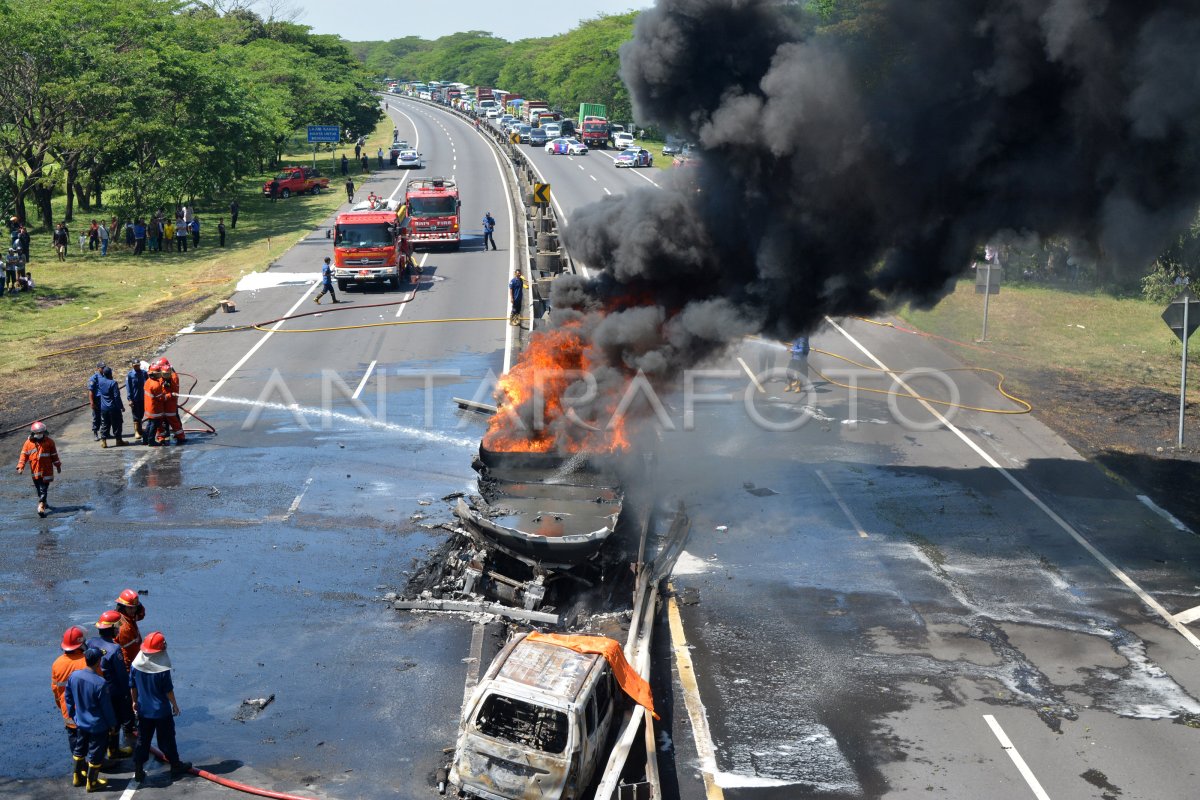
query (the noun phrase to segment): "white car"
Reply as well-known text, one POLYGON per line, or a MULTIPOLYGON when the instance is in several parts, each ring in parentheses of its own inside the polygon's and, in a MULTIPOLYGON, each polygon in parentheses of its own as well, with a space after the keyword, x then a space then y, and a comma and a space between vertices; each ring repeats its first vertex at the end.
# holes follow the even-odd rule
POLYGON ((502 114, 501 110, 497 108, 489 108, 486 113, 487 119, 496 119, 503 115, 502 114))
POLYGON ((397 158, 397 167, 405 169, 414 168, 424 168, 424 164, 422 154, 412 149, 408 149, 400 152, 397 158))
POLYGON ((548 154, 577 155, 587 155, 588 149, 586 145, 574 138, 560 137, 546 143, 544 149, 548 154))
POLYGON ((614 149, 623 150, 634 146, 635 144, 634 138, 632 134, 627 132, 619 132, 614 134, 613 139, 614 149))
POLYGON ((546 134, 548 140, 552 140, 561 136, 561 127, 559 123, 555 122, 551 122, 542 126, 546 134))

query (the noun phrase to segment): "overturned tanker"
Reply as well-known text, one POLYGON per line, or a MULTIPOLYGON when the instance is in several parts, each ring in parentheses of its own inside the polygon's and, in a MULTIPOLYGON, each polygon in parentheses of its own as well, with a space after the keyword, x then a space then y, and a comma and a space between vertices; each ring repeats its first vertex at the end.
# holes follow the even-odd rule
POLYGON ((571 454, 494 451, 481 445, 472 465, 478 475, 478 493, 456 501, 454 512, 458 522, 454 534, 427 568, 414 577, 397 607, 468 611, 479 610, 525 620, 566 624, 569 618, 557 612, 569 604, 594 611, 607 606, 627 580, 628 570, 613 568, 629 560, 623 532, 629 525, 623 485, 628 478, 628 465, 612 456, 584 453, 571 454))

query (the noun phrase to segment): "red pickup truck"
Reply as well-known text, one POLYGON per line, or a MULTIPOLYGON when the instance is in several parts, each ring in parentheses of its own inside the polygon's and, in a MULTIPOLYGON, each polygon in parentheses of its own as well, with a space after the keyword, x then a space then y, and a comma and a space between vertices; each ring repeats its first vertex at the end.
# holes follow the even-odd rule
POLYGON ((320 175, 319 171, 309 167, 286 167, 271 181, 265 182, 263 186, 263 196, 270 197, 272 182, 278 181, 278 197, 287 198, 294 194, 302 194, 309 192, 315 195, 329 188, 329 179, 320 175))

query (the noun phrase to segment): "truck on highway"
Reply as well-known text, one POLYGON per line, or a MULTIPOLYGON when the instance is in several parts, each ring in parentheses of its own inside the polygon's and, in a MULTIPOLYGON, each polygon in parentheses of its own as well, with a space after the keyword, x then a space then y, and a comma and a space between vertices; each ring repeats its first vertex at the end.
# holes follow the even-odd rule
POLYGON ((340 290, 345 291, 350 284, 386 283, 393 289, 399 289, 401 278, 411 266, 412 243, 406 209, 392 200, 363 201, 336 217, 334 229, 334 276, 340 290))
POLYGON ((580 116, 576 132, 577 137, 590 148, 597 149, 607 149, 609 140, 609 124, 607 118, 601 115, 580 116))
POLYGON ((415 247, 445 245, 457 250, 461 243, 460 200, 456 181, 442 177, 423 177, 409 180, 405 192, 405 203, 410 225, 409 234, 415 247))
POLYGON ((529 100, 522 106, 521 116, 524 121, 531 125, 536 125, 539 115, 549 111, 548 105, 545 101, 529 100))
POLYGON ((322 191, 327 190, 329 185, 329 178, 321 176, 318 170, 309 167, 292 166, 283 168, 272 180, 266 181, 263 185, 263 196, 270 197, 272 183, 277 181, 279 185, 278 190, 280 198, 287 198, 294 194, 298 195, 306 193, 318 194, 322 191))
POLYGON ((496 101, 491 88, 478 86, 475 89, 475 105, 476 113, 482 116, 486 116, 487 111, 497 106, 496 101))

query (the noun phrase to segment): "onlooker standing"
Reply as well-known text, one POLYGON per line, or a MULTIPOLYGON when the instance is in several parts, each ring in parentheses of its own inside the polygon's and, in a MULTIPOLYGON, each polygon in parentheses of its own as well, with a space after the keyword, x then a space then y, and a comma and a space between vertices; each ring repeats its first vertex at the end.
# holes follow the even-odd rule
POLYGON ((131 220, 125 223, 125 243, 128 248, 132 249, 135 245, 134 222, 131 220))
POLYGON ((92 220, 91 224, 88 230, 88 249, 92 251, 98 250, 100 245, 99 238, 99 224, 97 220, 92 220))
POLYGON ((185 254, 188 250, 188 236, 187 223, 177 219, 175 232, 176 246, 177 251, 185 254))
POLYGON ((355 188, 352 178, 348 178, 345 184, 346 191, 347 195, 347 199, 349 203, 353 203, 353 199, 355 188))
POLYGON ((218 222, 217 229, 220 247, 224 247, 226 238, 226 228, 222 217, 218 222))
POLYGON ((362 171, 363 174, 369 174, 369 158, 364 154, 361 159, 362 171))
POLYGON ((382 170, 383 166, 384 152, 382 147, 379 147, 377 153, 377 165, 378 169, 382 170))
POLYGON ((134 423, 136 433, 139 439, 143 437, 142 425, 144 414, 145 383, 148 376, 146 372, 142 367, 140 358, 134 356, 131 360, 131 368, 127 374, 126 381, 126 396, 134 423))
POLYGON ((87 229, 81 229, 78 235, 78 242, 81 256, 86 252, 87 238, 87 229))
POLYGON ((157 745, 169 762, 171 778, 191 773, 192 763, 181 761, 178 750, 173 717, 181 713, 175 697, 171 675, 172 665, 167 651, 167 644, 162 633, 155 630, 147 636, 137 657, 131 665, 130 682, 133 709, 138 718, 138 736, 134 756, 134 782, 141 783, 146 779, 144 767, 149 755, 152 737, 157 737, 157 745))
POLYGON ((145 222, 139 218, 134 221, 133 227, 134 245, 134 255, 140 255, 145 251, 147 232, 147 227, 145 222))
POLYGON ((175 248, 176 229, 176 225, 175 221, 171 219, 167 219, 164 224, 164 235, 167 252, 174 252, 175 248))
POLYGON ((361 155, 361 148, 362 150, 361 142, 356 141, 354 149, 355 153, 355 159, 358 160, 361 155))
POLYGON ((280 192, 280 183, 277 178, 272 180, 269 186, 269 195, 271 202, 275 202, 279 196, 280 192))
POLYGON ((53 662, 51 670, 51 683, 53 696, 62 716, 67 734, 71 753, 75 762, 76 786, 83 786, 80 776, 84 771, 79 768, 84 759, 75 757, 78 744, 78 731, 66 705, 66 693, 70 676, 75 672, 87 668, 84 656, 85 633, 81 628, 72 626, 64 632, 61 643, 62 654, 53 662))
POLYGON ((30 467, 32 479, 39 498, 38 507, 38 515, 44 518, 48 512, 48 489, 55 471, 61 473, 61 465, 54 442, 48 435, 47 427, 42 421, 35 421, 30 428, 30 434, 21 451, 16 469, 20 474, 27 463, 30 467))
POLYGON ((193 217, 190 224, 193 248, 198 248, 200 243, 200 230, 201 224, 198 217, 193 217))
POLYGON ((26 264, 31 263, 30 238, 27 228, 23 224, 19 226, 17 234, 17 244, 19 249, 24 257, 26 264))
POLYGON ((77 737, 73 754, 75 759, 74 786, 80 786, 80 758, 86 755, 86 784, 88 793, 107 787, 107 781, 99 776, 99 770, 103 766, 110 732, 117 730, 117 720, 111 700, 109 688, 101 671, 101 662, 104 652, 97 648, 88 648, 84 653, 86 668, 74 671, 68 678, 65 699, 68 713, 76 724, 77 737))
MULTIPOLYGON (((347 157, 344 153, 341 158, 340 167, 341 165, 341 174, 344 176, 348 175, 348 161, 347 157)), ((359 157, 356 153, 356 159, 359 157)))
POLYGON ((106 256, 108 250, 110 235, 109 229, 104 225, 99 225, 97 229, 98 240, 102 256, 106 256))
POLYGON ((231 220, 230 225, 230 229, 236 229, 236 226, 239 214, 240 208, 238 201, 235 199, 229 204, 229 209, 231 220))
POLYGON ((4 267, 5 275, 5 288, 12 293, 18 292, 18 265, 23 263, 23 258, 15 245, 8 252, 5 257, 4 267))
POLYGON ((54 231, 52 238, 52 242, 60 262, 65 262, 69 240, 69 233, 67 228, 63 222, 59 222, 54 231))

